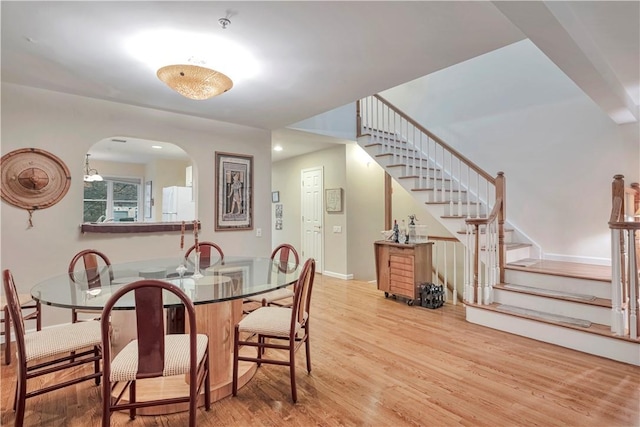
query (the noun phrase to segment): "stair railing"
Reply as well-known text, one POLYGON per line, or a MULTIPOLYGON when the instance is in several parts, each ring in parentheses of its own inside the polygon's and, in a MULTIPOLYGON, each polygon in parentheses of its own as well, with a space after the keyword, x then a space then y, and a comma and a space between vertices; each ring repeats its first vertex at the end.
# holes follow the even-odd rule
POLYGON ((504 281, 505 248, 504 243, 505 199, 505 178, 501 171, 496 179, 382 97, 376 94, 359 100, 357 107, 357 136, 369 135, 373 143, 381 144, 383 152, 392 155, 391 164, 386 167, 404 167, 403 176, 416 178, 418 190, 424 190, 427 197, 427 203, 445 204, 448 208, 448 216, 465 218, 468 224, 471 219, 476 221, 466 227, 467 235, 465 262, 466 289, 477 289, 470 293, 465 293, 465 301, 475 303, 490 303, 493 285, 504 281), (484 298, 479 298, 477 290, 481 279, 484 298), (490 210, 493 215, 487 215, 490 210))
POLYGON ((609 226, 611 233, 612 263, 612 312, 611 331, 615 334, 621 336, 627 336, 632 339, 638 339, 640 328, 640 316, 638 312, 640 292, 640 272, 638 267, 640 263, 640 222, 635 215, 639 208, 640 200, 640 191, 637 184, 632 184, 631 191, 625 188, 622 175, 615 175, 612 185, 612 208, 609 226), (628 211, 629 203, 635 211, 628 211))
POLYGON ((479 218, 486 215, 493 207, 496 198, 494 178, 478 166, 379 95, 375 94, 359 100, 358 135, 370 135, 373 142, 381 144, 384 151, 392 155, 391 167, 404 167, 403 175, 415 177, 417 182, 416 189, 427 190, 427 203, 448 204, 449 215, 479 218))
MULTIPOLYGON (((465 262, 465 277, 464 302, 486 305, 493 303, 493 285, 504 282, 504 266, 505 262, 504 237, 504 208, 502 196, 496 200, 496 204, 487 218, 470 218, 465 221, 467 230, 466 234, 468 241, 465 262), (480 258, 483 252, 485 257, 480 258)), ((501 171, 498 178, 503 176, 501 171)))
POLYGON ((460 261, 465 259, 465 255, 466 249, 459 239, 453 237, 429 235, 428 240, 434 242, 432 255, 433 277, 434 283, 445 286, 451 293, 451 303, 455 305, 458 303, 459 293, 464 291, 464 275, 463 265, 460 261))

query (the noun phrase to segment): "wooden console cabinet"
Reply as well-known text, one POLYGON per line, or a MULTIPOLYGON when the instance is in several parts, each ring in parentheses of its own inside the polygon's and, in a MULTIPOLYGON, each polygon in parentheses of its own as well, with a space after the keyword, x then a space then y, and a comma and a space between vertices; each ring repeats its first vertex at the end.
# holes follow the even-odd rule
POLYGON ((408 299, 407 303, 411 306, 418 297, 416 285, 422 282, 432 282, 432 248, 433 242, 410 244, 402 244, 385 241, 375 241, 374 246, 376 267, 377 285, 378 289, 385 292, 385 297, 391 295, 404 297, 408 299))

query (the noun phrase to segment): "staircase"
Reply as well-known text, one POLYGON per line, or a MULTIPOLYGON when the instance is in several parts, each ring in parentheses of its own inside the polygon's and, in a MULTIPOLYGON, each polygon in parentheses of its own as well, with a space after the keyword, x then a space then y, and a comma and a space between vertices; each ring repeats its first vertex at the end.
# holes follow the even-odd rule
POLYGON ((488 305, 480 306, 473 304, 466 304, 466 319, 471 322, 496 329, 619 361, 640 366, 640 341, 623 336, 617 336, 611 332, 612 307, 611 300, 611 281, 610 270, 608 275, 582 274, 581 270, 592 268, 611 270, 607 267, 591 266, 549 261, 540 261, 528 267, 506 264, 506 283, 494 286, 494 301, 488 305), (572 267, 575 272, 570 273, 565 272, 572 267), (539 264, 545 268, 536 268, 539 264))
POLYGON ((623 362, 640 366, 640 338, 613 332, 612 276, 610 267, 594 267, 597 271, 580 272, 586 265, 553 262, 540 260, 542 250, 500 215, 504 210, 504 176, 500 173, 494 178, 376 94, 360 100, 358 110, 359 144, 401 185, 425 206, 425 211, 438 220, 465 247, 463 287, 465 304, 467 321, 496 329, 623 362))

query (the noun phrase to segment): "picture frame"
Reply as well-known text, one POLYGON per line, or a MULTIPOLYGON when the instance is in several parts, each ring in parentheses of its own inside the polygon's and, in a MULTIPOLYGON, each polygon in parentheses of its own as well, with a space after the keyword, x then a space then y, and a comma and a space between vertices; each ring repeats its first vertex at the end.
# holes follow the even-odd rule
POLYGON ((280 191, 273 191, 272 194, 272 203, 278 203, 280 201, 279 192, 280 191))
POLYGON ((253 156, 221 152, 215 152, 215 198, 216 202, 215 215, 215 231, 246 230, 253 230, 253 156))
POLYGON ((343 208, 342 197, 342 188, 335 188, 331 189, 325 189, 325 206, 326 212, 342 212, 343 208))
POLYGON ((144 185, 144 204, 143 208, 144 214, 144 218, 152 218, 152 208, 153 204, 152 193, 152 181, 146 181, 144 185))

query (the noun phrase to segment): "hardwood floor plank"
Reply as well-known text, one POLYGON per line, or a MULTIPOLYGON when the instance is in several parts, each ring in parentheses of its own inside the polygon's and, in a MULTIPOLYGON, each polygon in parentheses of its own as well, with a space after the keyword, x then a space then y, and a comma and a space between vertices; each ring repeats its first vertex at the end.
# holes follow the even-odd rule
MULTIPOLYGON (((288 368, 270 365, 262 366, 248 385, 240 389, 237 397, 229 397, 213 403, 211 412, 198 409, 198 426, 519 426, 640 427, 640 368, 465 322, 463 305, 447 305, 435 310, 408 306, 401 300, 388 299, 370 283, 334 279, 318 275, 315 283, 310 323, 312 374, 306 374, 303 348, 297 354, 298 404, 291 404, 288 368)), ((98 426, 101 419, 100 388, 87 382, 69 388, 30 399, 27 403, 25 426, 98 426)), ((162 416, 140 416, 130 422, 127 413, 115 413, 112 418, 112 426, 178 426, 186 423, 187 413, 162 416)), ((11 407, 15 369, 14 363, 0 368, 1 413, 0 425, 12 425, 14 417, 11 407)))

